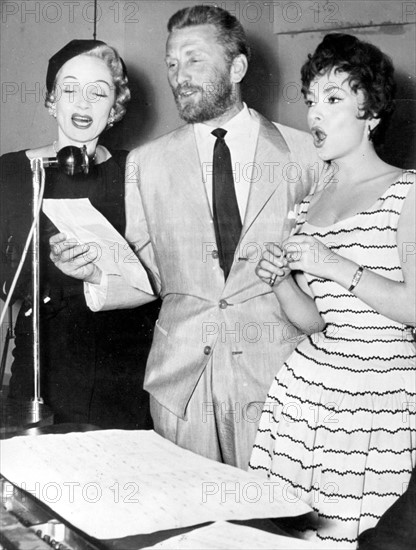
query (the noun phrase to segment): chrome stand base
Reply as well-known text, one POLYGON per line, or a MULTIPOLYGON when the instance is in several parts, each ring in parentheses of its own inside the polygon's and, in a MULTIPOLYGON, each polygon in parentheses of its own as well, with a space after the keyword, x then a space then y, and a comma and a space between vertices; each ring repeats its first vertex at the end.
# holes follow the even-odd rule
POLYGON ((0 396, 0 440, 17 435, 28 428, 41 427, 53 424, 53 413, 50 408, 38 400, 28 401, 21 401, 10 399, 0 396))

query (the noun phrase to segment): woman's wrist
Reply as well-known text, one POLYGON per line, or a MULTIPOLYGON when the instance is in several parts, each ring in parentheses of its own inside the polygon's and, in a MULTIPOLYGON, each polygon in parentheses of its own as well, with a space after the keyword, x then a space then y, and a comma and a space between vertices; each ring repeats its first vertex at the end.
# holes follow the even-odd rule
POLYGON ((275 284, 272 288, 276 296, 280 299, 281 295, 286 296, 289 290, 295 288, 293 287, 297 286, 292 275, 292 273, 289 273, 284 279, 279 282, 279 284, 275 284))
POLYGON ((329 270, 328 277, 330 279, 347 289, 350 287, 356 274, 357 270, 360 266, 355 262, 341 256, 337 255, 336 262, 333 262, 329 270))

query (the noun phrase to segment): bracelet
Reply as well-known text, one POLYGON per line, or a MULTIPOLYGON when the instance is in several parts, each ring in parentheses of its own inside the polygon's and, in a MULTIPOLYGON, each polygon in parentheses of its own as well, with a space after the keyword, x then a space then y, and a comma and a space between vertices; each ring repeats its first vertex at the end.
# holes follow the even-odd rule
POLYGON ((348 289, 350 292, 356 287, 360 280, 362 276, 364 269, 364 267, 363 266, 359 266, 356 271, 352 279, 350 287, 348 289))

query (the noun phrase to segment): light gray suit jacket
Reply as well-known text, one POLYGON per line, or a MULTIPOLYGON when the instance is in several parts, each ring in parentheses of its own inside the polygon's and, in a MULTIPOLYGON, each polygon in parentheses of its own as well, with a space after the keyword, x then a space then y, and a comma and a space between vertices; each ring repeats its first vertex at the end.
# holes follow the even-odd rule
MULTIPOLYGON (((252 388, 252 402, 263 402, 273 378, 298 341, 299 335, 282 313, 277 300, 270 287, 256 276, 255 269, 267 242, 281 243, 288 235, 294 223, 287 216, 311 189, 318 162, 309 134, 270 122, 251 109, 251 115, 258 119, 260 127, 247 209, 235 262, 226 282, 219 264, 212 216, 203 180, 193 126, 186 125, 131 152, 127 162, 126 206, 127 210, 127 238, 148 270, 156 294, 160 294, 163 301, 146 370, 145 389, 173 413, 183 418, 191 395, 208 361, 212 357, 217 372, 236 367, 241 373, 241 382, 252 388)), ((135 307, 153 298, 129 286, 119 277, 110 276, 104 309, 135 307)), ((237 402, 239 388, 230 388, 237 402)))

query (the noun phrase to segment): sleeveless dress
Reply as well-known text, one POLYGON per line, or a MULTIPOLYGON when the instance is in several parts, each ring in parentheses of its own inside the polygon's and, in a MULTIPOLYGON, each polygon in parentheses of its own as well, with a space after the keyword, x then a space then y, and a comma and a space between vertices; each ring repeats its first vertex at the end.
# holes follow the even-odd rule
MULTIPOLYGON (((266 399, 249 467, 285 490, 292 497, 306 501, 314 511, 308 516, 309 525, 298 530, 301 537, 322 541, 322 548, 355 548, 359 533, 375 525, 381 516, 405 490, 416 461, 416 390, 415 347, 411 329, 380 314, 337 283, 304 273, 318 309, 327 325, 323 332, 313 334, 302 340, 279 372, 272 384, 266 399)), ((416 180, 413 174, 406 173, 390 186, 370 209, 326 227, 314 226, 305 221, 311 196, 302 201, 298 217, 296 232, 311 235, 324 243, 330 250, 354 261, 371 271, 396 281, 403 281, 396 238, 401 209, 408 192, 416 180)), ((414 261, 414 250, 409 248, 408 261, 414 261)))

